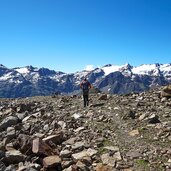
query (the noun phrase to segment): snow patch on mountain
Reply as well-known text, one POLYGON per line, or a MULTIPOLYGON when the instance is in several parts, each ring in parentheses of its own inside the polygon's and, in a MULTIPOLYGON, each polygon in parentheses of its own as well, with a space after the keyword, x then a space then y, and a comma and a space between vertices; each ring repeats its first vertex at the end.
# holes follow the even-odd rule
POLYGON ((171 76, 171 64, 162 64, 164 65, 160 65, 160 69, 164 76, 171 76))
POLYGON ((85 78, 89 80, 94 87, 96 87, 102 91, 112 93, 119 93, 117 94, 125 93, 134 92, 132 91, 140 92, 146 90, 150 87, 154 87, 158 85, 165 85, 171 82, 171 64, 142 64, 144 65, 134 67, 129 64, 121 65, 120 66, 116 65, 109 64, 102 67, 96 68, 92 70, 84 70, 69 74, 61 72, 57 72, 53 70, 49 70, 48 68, 38 68, 30 66, 9 69, 2 65, 0 65, 0 97, 18 97, 40 95, 48 95, 54 92, 60 91, 62 93, 72 93, 80 91, 79 85, 81 81, 85 78), (9 92, 9 94, 5 94, 9 92))
POLYGON ((0 77, 0 81, 4 81, 12 78, 12 74, 11 76, 12 73, 10 72, 6 74, 4 74, 4 75, 0 77))
POLYGON ((76 72, 74 75, 75 84, 78 85, 79 85, 81 80, 84 78, 86 78, 90 71, 84 70, 81 72, 76 72))
POLYGON ((123 65, 119 66, 118 65, 114 65, 108 64, 110 65, 105 65, 105 66, 101 68, 105 73, 105 77, 106 76, 113 72, 122 72, 123 75, 127 76, 127 75, 131 76, 133 74, 142 75, 159 76, 163 75, 164 76, 171 76, 171 64, 144 64, 140 66, 134 67, 128 64, 123 65))
POLYGON ((137 67, 132 68, 132 72, 135 74, 142 75, 151 75, 158 76, 159 75, 158 66, 156 66, 156 64, 147 65, 145 64, 137 67))
POLYGON ((16 71, 20 73, 25 75, 31 72, 27 69, 29 68, 23 67, 25 68, 19 68, 15 69, 16 71))
POLYGON ((133 68, 132 71, 134 74, 143 75, 159 76, 161 75, 166 76, 171 76, 171 64, 146 64, 136 67, 133 68))
POLYGON ((102 69, 105 73, 105 75, 109 75, 110 73, 118 71, 123 67, 126 65, 119 66, 115 65, 107 65, 103 67, 102 68, 102 69))

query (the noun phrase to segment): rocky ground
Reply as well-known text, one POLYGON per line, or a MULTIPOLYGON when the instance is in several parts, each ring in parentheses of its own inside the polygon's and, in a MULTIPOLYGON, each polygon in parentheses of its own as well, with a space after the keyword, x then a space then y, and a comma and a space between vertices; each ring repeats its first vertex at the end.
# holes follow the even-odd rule
POLYGON ((0 99, 0 170, 5 171, 37 171, 41 170, 48 171, 136 171, 171 171, 171 98, 161 96, 161 88, 142 93, 123 95, 122 96, 97 93, 90 95, 90 106, 86 108, 83 107, 83 101, 81 96, 59 96, 38 97, 15 99, 0 99))

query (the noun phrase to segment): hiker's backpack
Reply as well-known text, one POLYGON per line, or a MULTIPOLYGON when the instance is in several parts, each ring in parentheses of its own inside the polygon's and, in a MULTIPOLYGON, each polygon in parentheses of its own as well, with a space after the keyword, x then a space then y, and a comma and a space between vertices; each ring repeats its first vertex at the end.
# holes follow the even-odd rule
POLYGON ((88 94, 90 85, 91 84, 87 81, 83 81, 82 84, 83 94, 86 94, 84 95, 88 94))
POLYGON ((91 84, 87 81, 83 81, 82 84, 83 91, 84 90, 88 90, 90 85, 91 84))

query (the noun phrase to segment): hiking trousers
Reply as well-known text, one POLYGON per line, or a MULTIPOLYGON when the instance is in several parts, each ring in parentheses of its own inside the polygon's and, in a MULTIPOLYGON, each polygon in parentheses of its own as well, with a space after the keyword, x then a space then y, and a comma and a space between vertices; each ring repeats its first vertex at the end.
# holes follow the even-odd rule
POLYGON ((88 106, 89 104, 89 102, 88 95, 83 95, 84 103, 84 107, 88 106))

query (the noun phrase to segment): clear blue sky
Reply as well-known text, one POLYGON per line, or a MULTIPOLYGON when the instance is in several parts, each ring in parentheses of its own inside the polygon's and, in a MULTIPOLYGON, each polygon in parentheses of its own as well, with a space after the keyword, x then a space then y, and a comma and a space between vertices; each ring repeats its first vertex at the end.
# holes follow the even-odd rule
POLYGON ((109 63, 119 65, 129 63, 135 66, 145 63, 170 63, 171 57, 171 0, 0 0, 0 63, 8 67, 32 65, 38 67, 48 67, 48 68, 69 73, 84 69, 86 65, 101 66, 109 63))

